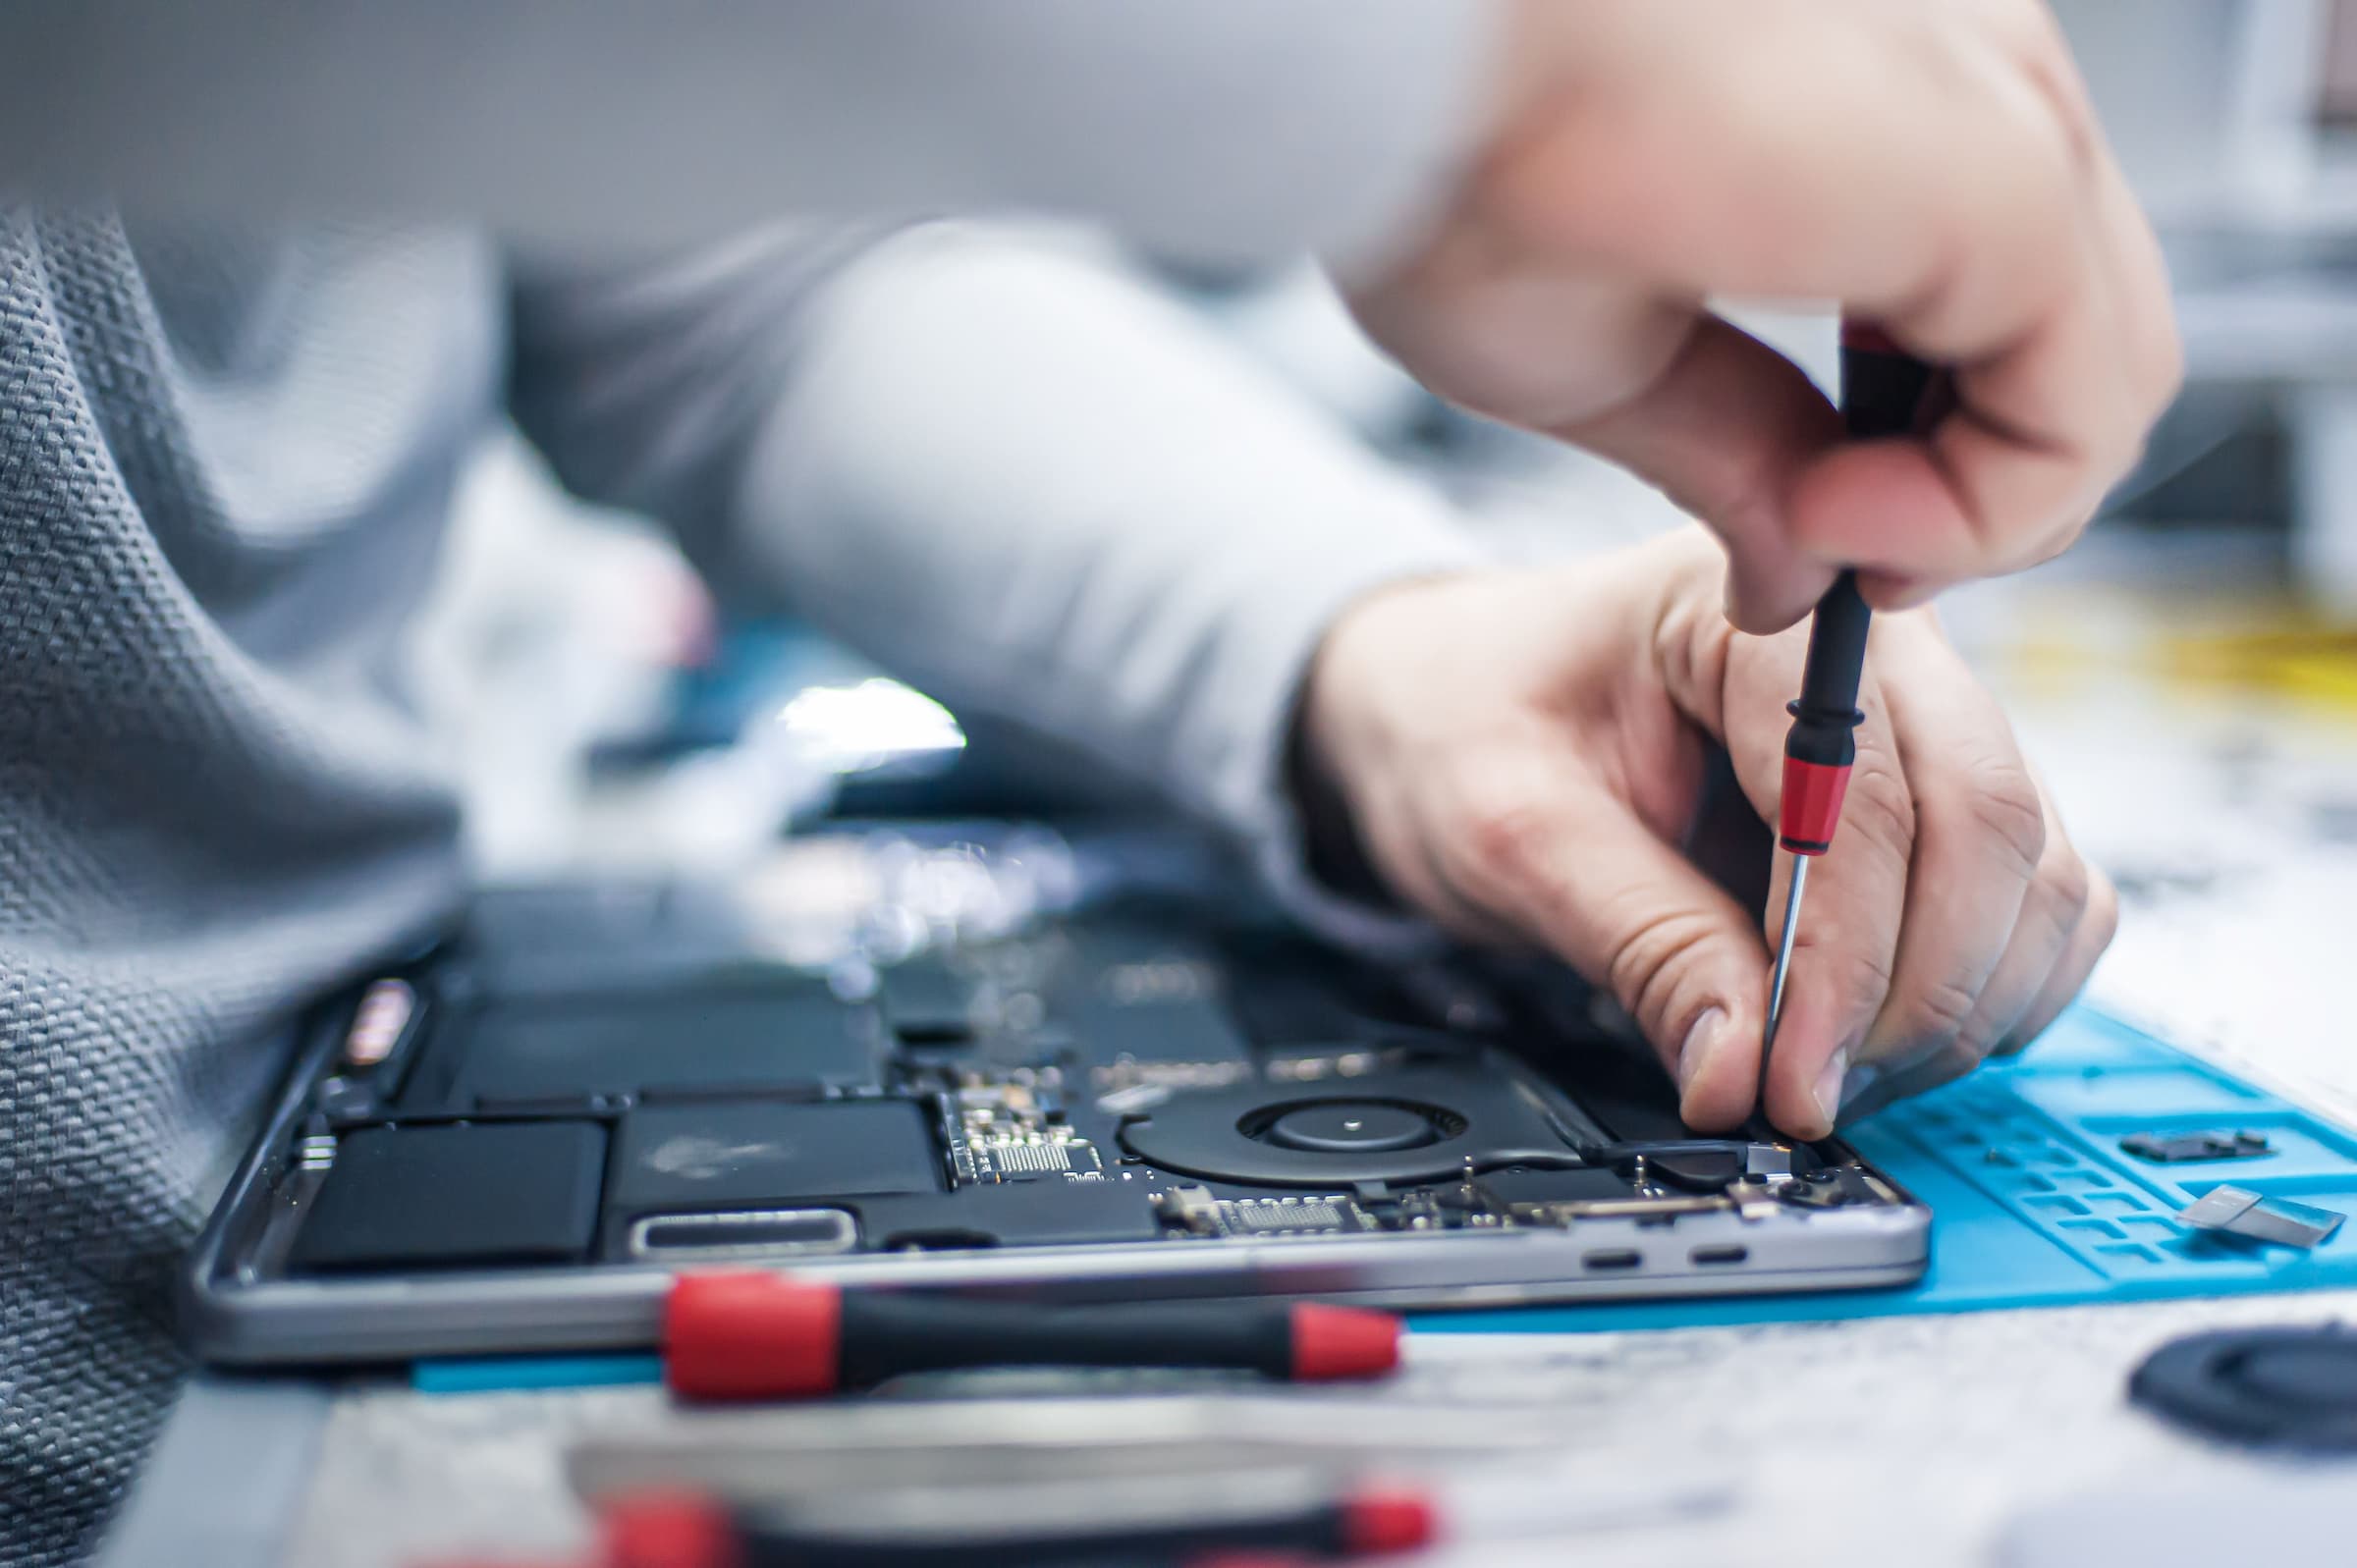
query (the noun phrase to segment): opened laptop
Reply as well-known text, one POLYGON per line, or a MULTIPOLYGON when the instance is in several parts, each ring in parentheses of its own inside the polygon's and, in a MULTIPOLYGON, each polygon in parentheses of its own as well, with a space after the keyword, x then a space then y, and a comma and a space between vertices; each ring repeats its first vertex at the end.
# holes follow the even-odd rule
POLYGON ((770 1267, 849 1284, 1066 1302, 1282 1295, 1418 1308, 1891 1286, 1915 1280, 1926 1263, 1929 1212, 1837 1139, 1798 1144, 1757 1124, 1730 1137, 1695 1137, 1679 1124, 1668 1075, 1560 969, 1454 958, 1372 967, 1233 911, 1233 901, 1101 875, 1055 837, 1014 830, 923 837, 872 829, 802 843, 740 885, 574 885, 487 892, 438 946, 330 998, 305 1020, 284 1088, 216 1209, 182 1283, 184 1328, 196 1353, 219 1364, 306 1363, 651 1345, 671 1277, 697 1269, 770 1267))

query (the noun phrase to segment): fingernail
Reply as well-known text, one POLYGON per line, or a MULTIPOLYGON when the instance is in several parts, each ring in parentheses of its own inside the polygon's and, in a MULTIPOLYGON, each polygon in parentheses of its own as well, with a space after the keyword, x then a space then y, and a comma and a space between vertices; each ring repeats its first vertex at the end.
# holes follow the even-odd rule
POLYGON ((1821 1112, 1825 1126, 1830 1130, 1837 1120, 1850 1054, 1847 1048, 1837 1050, 1822 1069, 1812 1090, 1812 1096, 1821 1112))
POLYGON ((1686 1091, 1709 1056, 1727 1018, 1726 1009, 1713 1005, 1697 1016, 1690 1025, 1680 1046, 1675 1066, 1675 1077, 1681 1095, 1686 1091))

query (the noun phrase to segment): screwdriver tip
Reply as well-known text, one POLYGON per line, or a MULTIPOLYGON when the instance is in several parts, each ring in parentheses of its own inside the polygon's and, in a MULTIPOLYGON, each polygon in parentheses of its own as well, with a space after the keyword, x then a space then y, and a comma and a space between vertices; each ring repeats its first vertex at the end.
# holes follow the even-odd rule
POLYGON ((1760 1071, 1760 1106, 1763 1115, 1771 1058, 1781 1020, 1786 985, 1805 890, 1808 857, 1795 853, 1791 855, 1792 870, 1784 912, 1771 979, 1771 991, 1765 1023, 1760 1071))

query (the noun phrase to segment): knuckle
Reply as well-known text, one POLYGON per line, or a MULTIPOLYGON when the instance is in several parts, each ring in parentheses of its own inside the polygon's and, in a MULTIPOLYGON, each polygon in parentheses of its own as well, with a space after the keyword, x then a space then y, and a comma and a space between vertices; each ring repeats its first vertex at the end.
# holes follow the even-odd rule
POLYGON ((2184 386, 2188 370, 2186 351, 2182 336, 2172 316, 2167 316, 2160 323, 2155 353, 2156 367, 2154 378, 2155 395, 2153 412, 2156 416, 2173 403, 2184 386))
MULTIPOLYGON (((1655 625, 1653 633, 1656 666, 1664 672, 1672 691, 1714 692, 1724 689, 1727 672, 1736 644, 1730 614, 1714 613, 1702 596, 1676 598, 1655 625)), ((1724 572, 1727 592, 1733 595, 1741 574, 1715 561, 1712 566, 1724 572)))
POLYGON ((1988 1057, 2006 1054, 2006 1043, 1995 1020, 1978 1010, 1958 1031, 1954 1049, 1969 1055, 1975 1063, 1988 1057))
POLYGON ((2119 908, 2116 892, 2109 879, 2098 873, 2090 873, 2088 890, 2080 926, 2092 952, 2099 954, 2108 947, 2118 932, 2119 908))
POLYGON ((1673 1015, 1676 985, 1690 967, 1689 960, 1711 942, 1717 930, 1708 915, 1697 910, 1671 907, 1628 913, 1623 921, 1620 912, 1606 908, 1598 913, 1619 933, 1611 949, 1604 981, 1621 1006, 1648 1028, 1673 1015))
POLYGON ((2100 135, 2084 92, 2077 85, 2077 68, 2067 39, 2049 7, 2038 0, 1993 0, 1982 13, 1994 25, 2005 51, 2029 81, 2051 114, 2075 165, 2091 164, 2100 149, 2100 135))
POLYGON ((2030 553, 2033 559, 2026 561, 2020 569, 2027 570, 2058 559, 2074 545, 2092 520, 2091 515, 2074 514, 2066 518, 2053 533, 2037 543, 2030 553))
POLYGON ((1843 1017, 1868 1020, 1878 1015, 1889 996, 1893 975, 1893 954, 1877 947, 1840 954, 1829 965, 1831 989, 1843 1017))
MULTIPOLYGON (((2182 389, 2186 372, 2186 350, 2174 312, 2165 309, 2141 313, 2135 322, 2131 340, 2131 363, 2137 386, 2145 398, 2141 410, 2149 421, 2165 409, 2182 389)), ((2165 297, 2166 284, 2165 275, 2158 290, 2165 297)))
POLYGON ((1843 809, 1843 825, 1881 854, 1903 867, 1910 859, 1916 825, 1914 800, 1891 756, 1878 745, 1871 749, 1862 738, 1843 809))
POLYGON ((2067 47, 2059 27, 2044 0, 1981 0, 1977 8, 1982 19, 1995 27, 2019 60, 2042 65, 2064 63, 2069 59, 2067 47))
POLYGON ((1517 879, 1538 858, 1548 833, 1549 817, 1537 800, 1485 781, 1465 785, 1461 867, 1477 890, 1490 891, 1517 879))
POLYGON ((2044 858, 2050 831, 2043 801, 2025 766, 2014 757, 1980 759, 1966 772, 1970 816, 1983 845, 2024 883, 2033 878, 2044 858))
POLYGON ((1937 1044, 1946 1047, 1961 1039, 1978 1006, 1979 988, 1953 976, 1943 976, 1904 1000, 1898 1034, 1913 1045, 1937 1044))
POLYGON ((2095 890, 2095 877, 2087 863, 2075 851, 2047 855, 2041 864, 2036 884, 2040 897, 2053 912, 2057 927, 2066 933, 2077 929, 2091 912, 2095 890))
POLYGON ((2043 229, 2047 244, 2061 226, 2076 222, 2083 202, 2083 171, 2087 161, 2087 137, 2050 95, 2035 93, 2009 126, 2022 214, 2043 229))

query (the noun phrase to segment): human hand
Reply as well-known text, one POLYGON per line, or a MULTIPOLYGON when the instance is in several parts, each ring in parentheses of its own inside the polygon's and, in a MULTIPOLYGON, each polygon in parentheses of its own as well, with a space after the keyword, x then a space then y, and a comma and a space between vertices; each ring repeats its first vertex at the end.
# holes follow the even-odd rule
POLYGON ((1845 564, 1878 610, 1917 604, 1946 583, 2023 568, 2062 551, 2128 466, 2180 381, 2182 358, 2159 249, 2105 142, 2063 40, 2038 0, 1952 0, 1928 7, 1881 0, 1518 0, 1505 108, 1463 188, 1415 254, 1348 291, 1366 328, 1437 393, 1475 410, 1589 448, 1645 477, 1720 535, 1731 562, 1727 613, 1744 630, 1775 631, 1803 616, 1845 564), (1954 376, 1955 406, 1919 439, 1844 446, 1836 412, 1791 362, 1709 312, 1708 297, 1832 300, 1954 376))
MULTIPOLYGON (((1612 992, 1678 1080, 1685 1119, 1699 1129, 1733 1126, 1754 1105, 1773 932, 1786 890, 1781 865, 1766 930, 1678 851, 1697 807, 1708 742, 1724 742, 1750 804, 1775 819, 1787 697, 1798 688, 1806 633, 1742 636, 1720 615, 1726 561, 1698 529, 1632 550, 1545 571, 1500 571, 1397 585, 1360 600, 1332 626, 1311 669, 1302 706, 1302 756, 1344 804, 1373 866, 1405 901, 1461 937, 1540 945, 1612 992)), ((2077 856, 1994 699, 1972 676, 1926 610, 1877 619, 1861 690, 1857 755, 1839 838, 1812 874, 1766 1097, 1772 1121, 1801 1137, 1953 1077, 2038 1033, 2073 998, 2113 933, 2117 908, 2110 885, 2077 856)))

